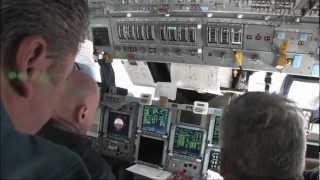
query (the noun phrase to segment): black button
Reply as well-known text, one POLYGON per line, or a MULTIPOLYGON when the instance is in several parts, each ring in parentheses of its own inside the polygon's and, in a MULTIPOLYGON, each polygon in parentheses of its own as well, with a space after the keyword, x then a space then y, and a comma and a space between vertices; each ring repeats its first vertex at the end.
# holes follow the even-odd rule
POLYGON ((261 40, 261 37, 258 33, 256 37, 255 35, 255 40, 261 40))
POLYGON ((264 39, 266 41, 270 41, 271 37, 270 39, 270 36, 265 36, 264 39))

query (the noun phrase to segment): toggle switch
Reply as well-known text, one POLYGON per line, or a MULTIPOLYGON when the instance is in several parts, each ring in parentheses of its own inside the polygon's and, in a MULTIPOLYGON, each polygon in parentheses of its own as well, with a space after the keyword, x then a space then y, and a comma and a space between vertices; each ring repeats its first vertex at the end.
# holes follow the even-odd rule
POLYGON ((286 39, 284 40, 282 40, 282 41, 279 48, 279 56, 277 62, 276 68, 280 70, 282 70, 285 66, 286 64, 287 66, 287 55, 286 55, 288 47, 288 40, 286 39))
POLYGON ((242 66, 243 62, 243 52, 240 50, 236 50, 234 53, 234 59, 236 64, 240 66, 242 66))

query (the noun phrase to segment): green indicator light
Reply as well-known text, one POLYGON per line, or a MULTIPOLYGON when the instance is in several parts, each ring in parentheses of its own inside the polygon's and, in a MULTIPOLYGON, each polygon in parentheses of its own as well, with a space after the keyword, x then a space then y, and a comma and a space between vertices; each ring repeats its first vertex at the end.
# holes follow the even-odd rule
POLYGON ((8 73, 8 76, 9 80, 16 80, 17 78, 17 73, 12 71, 8 73))

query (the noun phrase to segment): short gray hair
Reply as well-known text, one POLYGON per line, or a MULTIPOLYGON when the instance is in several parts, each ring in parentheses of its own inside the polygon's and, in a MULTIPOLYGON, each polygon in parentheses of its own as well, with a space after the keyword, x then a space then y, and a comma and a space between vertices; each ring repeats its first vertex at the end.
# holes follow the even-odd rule
POLYGON ((268 177, 273 178, 296 179, 302 179, 302 174, 304 169, 305 141, 304 124, 302 114, 295 104, 283 97, 275 94, 269 94, 261 92, 251 92, 243 95, 232 101, 230 105, 226 107, 221 123, 220 138, 221 147, 228 158, 240 172, 248 177, 257 177, 253 179, 268 177))
POLYGON ((80 42, 84 40, 88 25, 88 5, 86 0, 2 0, 0 15, 2 21, 1 28, 1 62, 8 66, 9 60, 11 60, 15 54, 16 49, 21 40, 26 36, 31 35, 38 35, 43 37, 48 43, 48 56, 54 59, 63 58, 68 53, 72 52, 76 54, 80 42))

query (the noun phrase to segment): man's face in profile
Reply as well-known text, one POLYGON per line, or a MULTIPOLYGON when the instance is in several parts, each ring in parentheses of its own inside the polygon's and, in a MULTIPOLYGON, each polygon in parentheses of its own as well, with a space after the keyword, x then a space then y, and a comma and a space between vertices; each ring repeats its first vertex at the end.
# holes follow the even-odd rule
POLYGON ((26 125, 30 132, 35 132, 39 130, 47 121, 53 114, 53 110, 57 103, 57 101, 62 94, 66 83, 68 82, 66 80, 71 73, 75 57, 75 55, 69 54, 63 59, 59 59, 49 60, 55 63, 51 69, 49 68, 48 72, 46 72, 47 77, 39 80, 34 83, 34 95, 33 99, 31 98, 33 102, 33 109, 35 110, 34 115, 34 120, 30 123, 26 125))

